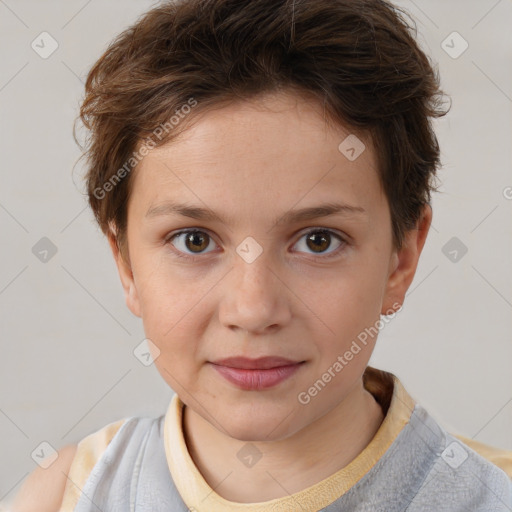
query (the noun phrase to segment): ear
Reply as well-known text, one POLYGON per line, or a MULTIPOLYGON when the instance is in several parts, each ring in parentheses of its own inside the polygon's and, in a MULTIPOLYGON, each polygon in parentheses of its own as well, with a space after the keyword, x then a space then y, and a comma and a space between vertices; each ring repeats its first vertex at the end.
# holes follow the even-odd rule
POLYGON ((124 290, 125 300, 128 307, 133 314, 138 317, 141 317, 141 309, 138 294, 130 264, 126 262, 119 248, 115 232, 110 231, 108 235, 108 239, 116 264, 121 281, 124 290))
POLYGON ((414 277, 418 263, 432 220, 432 210, 429 205, 425 205, 415 228, 408 231, 405 234, 402 246, 399 250, 395 249, 390 261, 390 272, 386 286, 382 307, 381 314, 385 315, 398 310, 402 305, 404 301, 406 293, 414 277))

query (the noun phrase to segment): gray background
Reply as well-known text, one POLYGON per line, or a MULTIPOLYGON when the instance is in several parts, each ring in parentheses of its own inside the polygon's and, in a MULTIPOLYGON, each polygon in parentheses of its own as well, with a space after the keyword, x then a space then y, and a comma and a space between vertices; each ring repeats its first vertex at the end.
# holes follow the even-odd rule
MULTIPOLYGON (((1 150, 0 227, 2 238, 0 277, 1 354, 0 361, 0 440, 1 446, 0 501, 10 501, 28 473, 36 467, 30 454, 45 440, 57 449, 79 440, 108 423, 127 416, 164 414, 172 394, 153 366, 144 366, 132 353, 144 338, 141 321, 128 311, 107 242, 94 223, 83 196, 82 165, 74 165, 81 154, 72 137, 72 124, 77 112, 87 71, 113 38, 155 2, 144 1, 58 1, 0 0, 1 68, 0 82, 1 150), (30 47, 43 30, 49 32, 60 46, 45 60, 30 47), (43 236, 51 240, 58 252, 44 263, 31 251, 43 236)), ((425 406, 449 431, 512 450, 512 347, 510 334, 512 290, 511 242, 512 206, 511 142, 512 130, 512 2, 508 0, 404 0, 400 2, 417 20, 421 45, 439 65, 444 90, 453 97, 453 107, 448 117, 435 123, 444 161, 441 192, 433 198, 434 222, 419 268, 402 312, 382 331, 371 364, 399 375, 410 394, 425 406), (467 50, 456 59, 447 54, 440 44, 455 30, 470 44, 467 50), (461 243, 469 250, 462 257, 461 243), (446 245, 455 236, 455 246, 446 245)), ((448 42, 457 51, 461 43, 452 37, 448 42)))

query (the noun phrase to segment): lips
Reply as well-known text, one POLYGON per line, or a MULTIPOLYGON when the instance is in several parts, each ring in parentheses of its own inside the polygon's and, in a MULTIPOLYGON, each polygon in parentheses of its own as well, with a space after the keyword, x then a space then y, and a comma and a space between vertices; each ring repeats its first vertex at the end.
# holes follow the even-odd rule
POLYGON ((211 363, 217 372, 233 385, 245 390, 260 390, 270 388, 276 386, 290 377, 300 368, 304 361, 296 361, 285 358, 274 356, 268 356, 255 359, 243 357, 234 357, 218 360, 211 363))
POLYGON ((254 359, 243 357, 232 357, 219 360, 212 362, 215 364, 227 367, 242 369, 264 370, 279 367, 288 366, 300 363, 302 361, 296 361, 276 356, 267 356, 254 359))

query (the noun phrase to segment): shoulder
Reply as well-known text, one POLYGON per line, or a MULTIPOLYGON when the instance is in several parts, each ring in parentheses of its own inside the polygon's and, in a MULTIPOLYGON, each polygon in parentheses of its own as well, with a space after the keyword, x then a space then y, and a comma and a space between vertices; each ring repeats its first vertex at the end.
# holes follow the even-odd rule
POLYGON ((512 481, 512 451, 501 449, 472 439, 458 434, 453 434, 457 439, 479 454, 481 456, 504 471, 512 481))
POLYGON ((57 451, 58 457, 50 466, 45 469, 38 466, 27 478, 24 482, 13 503, 12 508, 13 512, 54 512, 59 509, 67 482, 68 473, 77 450, 77 445, 67 445, 57 451))
POLYGON ((411 504, 411 512, 423 510, 435 510, 439 512, 465 508, 476 512, 501 511, 511 510, 512 502, 512 482, 508 475, 499 467, 480 454, 455 436, 447 432, 441 427, 444 436, 439 452, 435 454, 432 465, 411 504))
POLYGON ((452 512, 456 510, 470 510, 474 512, 494 512, 512 510, 512 482, 504 471, 448 432, 420 405, 416 403, 408 423, 398 437, 391 461, 395 459, 393 480, 392 484, 394 489, 398 489, 410 495, 406 499, 408 512, 422 512, 426 510, 434 510, 438 512, 452 512))
POLYGON ((65 512, 73 510, 80 497, 83 488, 93 469, 102 456, 105 452, 108 446, 118 433, 123 426, 129 421, 125 418, 109 424, 82 439, 78 444, 76 452, 71 466, 69 470, 69 479, 64 490, 60 511, 65 512))
POLYGON ((84 438, 77 444, 67 445, 57 451, 57 459, 45 469, 38 467, 31 473, 23 483, 12 505, 13 512, 54 512, 58 510, 67 511, 72 509, 90 472, 118 431, 126 421, 125 418, 109 424, 84 438))

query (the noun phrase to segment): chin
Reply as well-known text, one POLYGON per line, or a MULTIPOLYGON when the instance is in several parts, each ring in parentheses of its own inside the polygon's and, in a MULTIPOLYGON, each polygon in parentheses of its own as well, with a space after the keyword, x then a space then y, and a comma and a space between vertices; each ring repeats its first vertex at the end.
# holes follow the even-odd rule
POLYGON ((290 414, 290 409, 278 411, 270 407, 264 412, 259 408, 254 407, 247 410, 241 410, 234 414, 232 409, 228 410, 222 423, 231 437, 240 441, 251 442, 258 442, 279 441, 287 438, 302 428, 297 422, 296 414, 290 414))
POLYGON ((259 429, 257 425, 251 424, 247 424, 245 425, 230 425, 228 430, 231 438, 245 442, 266 442, 279 441, 289 436, 286 435, 279 435, 272 431, 273 426, 269 425, 262 425, 259 429))

